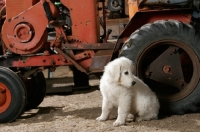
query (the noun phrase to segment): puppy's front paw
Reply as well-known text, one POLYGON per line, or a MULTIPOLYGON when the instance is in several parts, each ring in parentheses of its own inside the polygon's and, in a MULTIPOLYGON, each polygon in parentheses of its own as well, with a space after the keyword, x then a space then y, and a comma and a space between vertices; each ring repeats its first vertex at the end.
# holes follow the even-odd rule
POLYGON ((127 118, 130 119, 134 119, 134 115, 132 114, 128 114, 127 118))
POLYGON ((118 126, 125 125, 125 122, 119 121, 115 121, 113 124, 113 126, 118 126))
POLYGON ((126 119, 127 122, 132 122, 134 119, 134 115, 132 114, 128 114, 127 118, 126 119))
POLYGON ((97 117, 96 120, 99 121, 105 121, 107 119, 105 119, 100 116, 101 117, 97 117))

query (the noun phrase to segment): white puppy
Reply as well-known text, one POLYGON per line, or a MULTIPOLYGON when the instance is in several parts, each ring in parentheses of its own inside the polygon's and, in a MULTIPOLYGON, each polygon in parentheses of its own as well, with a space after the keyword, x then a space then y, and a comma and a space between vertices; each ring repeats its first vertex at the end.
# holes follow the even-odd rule
POLYGON ((117 120, 113 123, 113 127, 114 126, 124 125, 127 118, 133 118, 133 120, 138 121, 157 119, 158 114, 159 110, 159 104, 158 100, 156 96, 146 84, 141 80, 135 76, 133 75, 134 67, 132 61, 124 57, 120 57, 109 63, 105 66, 104 73, 100 81, 100 90, 103 98, 102 105, 102 112, 100 116, 96 120, 100 121, 104 121, 108 119, 109 115, 109 114, 114 106, 118 106, 118 113, 117 120))

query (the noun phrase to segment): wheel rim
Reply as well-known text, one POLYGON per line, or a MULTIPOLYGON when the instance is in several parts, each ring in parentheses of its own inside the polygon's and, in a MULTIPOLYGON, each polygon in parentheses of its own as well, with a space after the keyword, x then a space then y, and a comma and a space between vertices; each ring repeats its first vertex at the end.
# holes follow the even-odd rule
POLYGON ((145 83, 149 85, 152 90, 158 95, 159 99, 163 102, 172 102, 180 100, 184 98, 190 94, 195 88, 198 83, 199 79, 199 69, 198 71, 199 66, 200 66, 198 57, 192 49, 184 43, 182 42, 171 40, 161 40, 163 41, 158 41, 151 44, 141 53, 137 61, 137 75, 144 80, 145 83))
POLYGON ((10 91, 4 84, 0 82, 0 113, 2 113, 6 111, 9 106, 11 102, 11 95, 10 91))

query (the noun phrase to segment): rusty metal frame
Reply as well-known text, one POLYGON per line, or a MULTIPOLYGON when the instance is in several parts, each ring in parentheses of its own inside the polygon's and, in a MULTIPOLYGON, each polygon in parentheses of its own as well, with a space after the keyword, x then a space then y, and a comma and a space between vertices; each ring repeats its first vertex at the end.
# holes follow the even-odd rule
POLYGON ((87 50, 85 49, 92 50, 110 50, 114 48, 115 44, 116 43, 101 43, 87 44, 82 44, 78 43, 76 44, 66 44, 65 43, 64 48, 71 50, 87 50))
POLYGON ((64 65, 71 65, 72 63, 68 61, 61 55, 53 55, 47 56, 39 55, 37 56, 18 56, 3 58, 0 59, 0 65, 6 67, 15 67, 19 68, 26 67, 41 67, 39 66, 47 67, 52 66, 52 67, 64 65))

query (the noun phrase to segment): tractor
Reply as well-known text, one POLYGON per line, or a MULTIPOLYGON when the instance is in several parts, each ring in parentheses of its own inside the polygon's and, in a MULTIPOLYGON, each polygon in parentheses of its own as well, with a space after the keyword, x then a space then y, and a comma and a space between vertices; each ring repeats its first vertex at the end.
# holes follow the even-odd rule
MULTIPOLYGON (((161 108, 159 112, 169 114, 183 114, 197 111, 200 105, 200 85, 199 81, 200 77, 200 32, 200 14, 199 10, 200 4, 199 0, 162 0, 129 0, 129 13, 130 21, 114 43, 107 41, 110 31, 106 29, 106 15, 105 0, 21 0, 2 0, 0 14, 1 41, 0 46, 0 123, 6 123, 15 121, 24 111, 36 108, 44 99, 46 92, 46 87, 45 78, 42 72, 45 68, 53 71, 60 66, 69 66, 73 69, 74 83, 77 87, 85 86, 89 85, 88 80, 88 75, 93 74, 97 76, 101 75, 106 64, 118 57, 123 56, 128 58, 134 62, 136 69, 134 74, 140 78, 155 92, 159 99, 161 108), (100 35, 100 26, 102 26, 104 33, 100 35)), ((114 9, 119 7, 116 3, 120 3, 120 0, 109 0, 114 9)))

